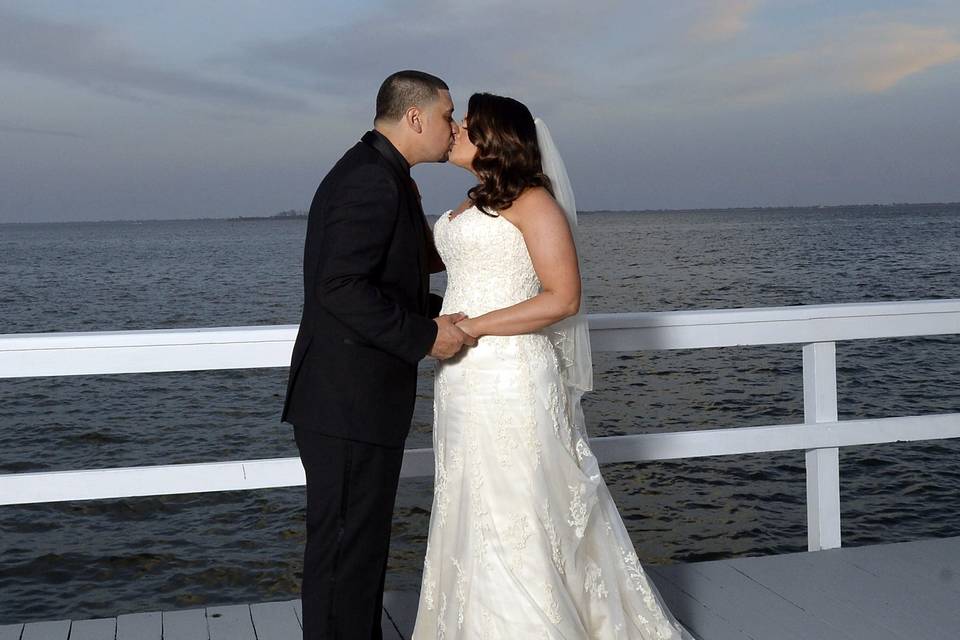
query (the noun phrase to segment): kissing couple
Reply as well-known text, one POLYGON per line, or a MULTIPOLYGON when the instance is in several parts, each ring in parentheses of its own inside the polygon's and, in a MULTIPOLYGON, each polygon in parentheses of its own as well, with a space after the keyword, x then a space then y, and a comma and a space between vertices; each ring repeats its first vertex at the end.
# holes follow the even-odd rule
POLYGON ((669 611, 644 572, 588 443, 580 399, 592 386, 592 363, 575 239, 577 211, 567 172, 547 127, 518 100, 485 93, 471 95, 464 118, 458 123, 447 83, 425 72, 401 71, 388 76, 378 91, 374 127, 336 163, 320 184, 310 208, 304 251, 304 306, 292 359, 283 419, 292 424, 306 477, 306 542, 302 585, 303 635, 308 640, 378 640, 394 500, 415 400, 418 362, 429 355, 436 360, 433 431, 435 484, 414 639, 693 639, 669 611), (477 179, 464 201, 428 227, 409 168, 420 163, 448 161, 470 172, 477 179), (446 270, 448 283, 444 298, 429 293, 429 274, 446 270))

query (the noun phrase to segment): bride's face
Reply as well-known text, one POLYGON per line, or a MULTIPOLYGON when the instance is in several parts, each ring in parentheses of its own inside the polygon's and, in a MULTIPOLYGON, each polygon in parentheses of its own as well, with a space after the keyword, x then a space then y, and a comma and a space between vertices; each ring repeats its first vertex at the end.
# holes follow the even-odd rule
POLYGON ((468 125, 468 117, 464 117, 458 132, 454 137, 454 143, 447 161, 453 164, 472 172, 472 162, 478 150, 469 138, 468 125))

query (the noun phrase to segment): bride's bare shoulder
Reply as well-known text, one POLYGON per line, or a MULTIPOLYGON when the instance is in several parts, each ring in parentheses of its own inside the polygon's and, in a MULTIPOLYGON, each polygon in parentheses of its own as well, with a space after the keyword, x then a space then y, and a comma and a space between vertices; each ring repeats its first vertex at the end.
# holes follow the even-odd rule
POLYGON ((539 186, 526 188, 514 202, 524 208, 538 207, 555 203, 554 199, 550 192, 545 187, 539 186))
POLYGON ((510 221, 520 227, 533 216, 539 217, 548 216, 558 213, 562 215, 562 211, 550 192, 545 187, 533 187, 526 190, 514 201, 510 207, 501 213, 510 221))

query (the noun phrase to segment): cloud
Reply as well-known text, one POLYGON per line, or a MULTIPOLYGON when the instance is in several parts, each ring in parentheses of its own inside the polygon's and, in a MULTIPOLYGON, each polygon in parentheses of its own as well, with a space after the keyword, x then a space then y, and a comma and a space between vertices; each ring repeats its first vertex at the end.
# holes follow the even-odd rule
POLYGON ((689 58, 677 63, 670 72, 648 81, 641 80, 630 87, 652 108, 702 107, 712 109, 722 105, 764 106, 831 95, 880 93, 892 90, 906 80, 942 65, 960 61, 960 41, 955 33, 944 27, 898 22, 875 22, 861 25, 850 22, 835 23, 787 53, 717 56, 706 60, 689 58))
POLYGON ((844 77, 837 77, 836 81, 849 83, 871 92, 882 92, 892 88, 907 78, 937 66, 960 60, 960 41, 947 29, 939 27, 924 27, 897 24, 878 28, 868 29, 859 35, 860 42, 857 48, 848 52, 849 66, 844 77))
POLYGON ((836 34, 812 47, 789 54, 763 59, 737 70, 729 87, 733 89, 736 102, 763 103, 784 100, 796 94, 813 95, 828 93, 878 93, 890 90, 908 78, 938 66, 960 60, 960 43, 951 32, 944 28, 903 24, 882 24, 852 29, 842 36, 836 34))
POLYGON ((690 30, 690 37, 697 41, 709 42, 724 41, 734 38, 747 29, 749 16, 753 13, 759 4, 759 0, 708 0, 699 17, 690 30))
POLYGON ((299 90, 306 89, 323 95, 326 101, 355 102, 359 97, 369 102, 380 81, 396 69, 415 68, 438 74, 452 85, 466 85, 469 89, 516 93, 521 98, 546 99, 563 95, 567 100, 589 95, 578 88, 578 80, 589 75, 575 71, 590 60, 591 50, 602 48, 604 34, 600 26, 615 15, 616 0, 604 0, 592 5, 572 0, 561 0, 547 8, 502 0, 478 0, 468 3, 450 3, 431 0, 412 0, 402 5, 390 4, 376 8, 348 24, 324 28, 290 38, 251 43, 240 55, 219 60, 258 77, 282 81, 299 90))
POLYGON ((268 109, 297 109, 303 106, 302 101, 244 85, 205 78, 193 73, 167 69, 143 59, 136 51, 126 46, 108 29, 42 19, 0 7, 0 66, 16 71, 43 76, 82 86, 99 93, 137 99, 152 95, 268 109))

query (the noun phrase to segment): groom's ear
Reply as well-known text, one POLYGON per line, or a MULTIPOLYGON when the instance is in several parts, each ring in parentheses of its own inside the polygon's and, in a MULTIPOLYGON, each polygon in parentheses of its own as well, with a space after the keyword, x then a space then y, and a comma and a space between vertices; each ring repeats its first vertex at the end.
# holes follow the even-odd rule
POLYGON ((418 134, 422 133, 423 129, 423 124, 421 120, 421 110, 417 107, 411 107, 405 112, 404 119, 406 124, 418 134))

